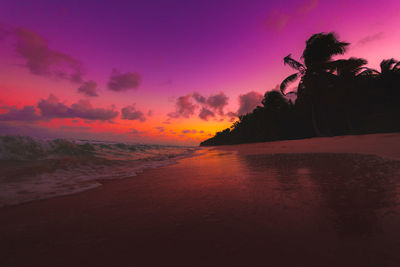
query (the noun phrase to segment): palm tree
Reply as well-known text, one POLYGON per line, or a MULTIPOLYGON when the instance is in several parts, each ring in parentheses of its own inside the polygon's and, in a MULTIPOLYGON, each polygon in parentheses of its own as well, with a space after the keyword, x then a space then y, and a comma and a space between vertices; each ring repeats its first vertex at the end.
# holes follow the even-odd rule
POLYGON ((387 74, 396 73, 400 72, 400 61, 398 61, 393 58, 389 59, 387 59, 382 61, 380 64, 381 72, 379 72, 383 75, 387 74))
POLYGON ((360 116, 361 105, 359 97, 364 93, 359 85, 360 78, 366 77, 372 70, 363 66, 367 64, 367 60, 360 58, 350 57, 352 58, 333 61, 330 65, 332 70, 335 70, 337 78, 337 85, 334 91, 330 95, 329 99, 332 101, 331 105, 336 107, 336 115, 337 119, 342 119, 345 124, 342 131, 352 131, 354 130, 352 118, 360 116))
POLYGON ((400 83, 400 61, 393 58, 389 59, 381 60, 380 67, 380 71, 372 69, 368 69, 366 76, 368 78, 373 82, 375 86, 371 87, 369 91, 370 96, 376 100, 375 106, 379 110, 383 110, 390 109, 393 107, 398 107, 398 99, 400 96, 400 92, 398 84, 400 83))
MULTIPOLYGON (((310 37, 306 42, 306 47, 301 58, 302 62, 294 60, 290 54, 284 58, 284 64, 290 66, 297 71, 283 80, 280 86, 280 89, 283 95, 289 84, 299 79, 300 79, 297 89, 297 93, 298 97, 296 102, 305 103, 311 107, 311 120, 315 135, 321 136, 321 132, 318 125, 316 117, 317 101, 321 99, 321 94, 329 88, 320 88, 323 87, 327 87, 332 80, 333 64, 332 57, 336 55, 344 54, 349 43, 339 41, 334 33, 318 33, 310 37)), ((321 108, 320 112, 324 113, 323 109, 321 108)))

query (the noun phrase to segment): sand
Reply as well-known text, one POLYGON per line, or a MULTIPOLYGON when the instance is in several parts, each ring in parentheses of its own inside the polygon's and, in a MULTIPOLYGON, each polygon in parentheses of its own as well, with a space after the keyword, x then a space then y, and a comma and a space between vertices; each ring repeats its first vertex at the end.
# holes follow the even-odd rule
POLYGON ((2 208, 0 212, 0 266, 398 266, 400 262, 400 178, 400 134, 382 134, 377 135, 351 136, 229 146, 203 149, 196 157, 184 159, 175 165, 149 170, 136 177, 104 183, 102 187, 79 194, 2 208))

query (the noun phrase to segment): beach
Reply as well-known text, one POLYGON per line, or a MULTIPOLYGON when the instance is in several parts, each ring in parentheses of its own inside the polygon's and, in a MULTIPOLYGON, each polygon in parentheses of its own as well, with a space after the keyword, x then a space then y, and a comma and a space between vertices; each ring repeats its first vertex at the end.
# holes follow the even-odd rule
POLYGON ((194 156, 180 159, 177 164, 146 170, 135 177, 117 180, 98 180, 103 185, 91 190, 76 194, 0 208, 0 266, 399 266, 400 260, 400 133, 332 137, 203 148, 197 151, 194 156))

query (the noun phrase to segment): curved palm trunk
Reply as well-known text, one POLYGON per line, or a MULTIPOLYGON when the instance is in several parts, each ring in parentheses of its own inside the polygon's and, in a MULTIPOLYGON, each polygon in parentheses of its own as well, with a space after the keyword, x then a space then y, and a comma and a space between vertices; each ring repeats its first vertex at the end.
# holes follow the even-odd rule
POLYGON ((314 132, 317 137, 321 137, 322 135, 318 127, 318 124, 316 119, 316 115, 314 102, 312 102, 311 105, 312 109, 311 110, 311 116, 313 128, 314 132))

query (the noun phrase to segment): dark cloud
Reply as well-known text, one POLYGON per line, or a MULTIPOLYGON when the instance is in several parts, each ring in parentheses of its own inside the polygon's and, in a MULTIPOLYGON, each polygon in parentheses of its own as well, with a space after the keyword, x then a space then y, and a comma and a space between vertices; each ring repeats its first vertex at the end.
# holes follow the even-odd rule
POLYGON ((185 134, 189 133, 193 133, 194 134, 198 132, 194 129, 192 130, 187 129, 189 130, 182 130, 181 133, 185 134))
POLYGON ((6 113, 0 114, 0 121, 31 121, 40 120, 40 115, 36 114, 36 110, 34 106, 24 106, 24 107, 20 109, 14 106, 12 107, 4 107, 4 106, 0 109, 5 109, 9 111, 6 113))
POLYGON ((87 131, 92 129, 92 127, 84 126, 72 126, 66 125, 62 125, 58 128, 61 130, 72 131, 87 131))
POLYGON ((180 97, 176 100, 176 111, 168 114, 169 119, 164 123, 169 123, 169 120, 173 118, 179 118, 181 117, 188 118, 193 115, 198 107, 199 106, 191 102, 191 98, 200 105, 201 109, 199 113, 199 117, 203 120, 208 120, 214 117, 218 114, 221 116, 224 116, 224 109, 226 105, 228 105, 228 98, 223 92, 213 95, 206 97, 202 95, 197 92, 180 97))
POLYGON ((159 126, 155 128, 160 132, 160 133, 165 131, 165 128, 163 126, 159 126))
POLYGON ((136 109, 135 105, 129 105, 131 106, 127 106, 121 109, 121 119, 130 120, 138 120, 142 122, 143 122, 147 119, 146 118, 143 112, 139 110, 136 109))
POLYGON ((201 104, 205 104, 206 102, 206 97, 205 97, 201 95, 197 92, 196 92, 192 94, 192 96, 195 100, 197 102, 201 104))
POLYGON ((139 86, 141 82, 141 75, 136 72, 131 72, 121 73, 118 71, 114 69, 111 74, 110 79, 108 83, 108 88, 111 90, 119 92, 124 91, 126 91, 132 89, 137 89, 139 86))
POLYGON ((254 110, 257 106, 258 105, 260 105, 263 98, 263 95, 260 93, 253 91, 250 92, 239 96, 239 104, 238 115, 244 115, 254 110))
POLYGON ((134 135, 140 136, 141 135, 146 133, 143 131, 138 130, 134 128, 132 128, 131 127, 130 132, 128 132, 129 134, 134 135))
POLYGON ((90 97, 94 97, 98 96, 97 89, 97 83, 91 80, 86 82, 85 82, 78 88, 78 92, 90 97))
POLYGON ((203 120, 207 121, 211 118, 215 117, 215 113, 210 110, 204 107, 200 110, 199 117, 203 120))
POLYGON ((206 102, 208 107, 212 108, 213 109, 219 113, 221 115, 225 114, 224 113, 223 110, 226 105, 228 104, 228 99, 229 99, 222 91, 221 93, 208 97, 206 102))
POLYGON ((181 117, 188 118, 194 114, 196 107, 197 106, 193 104, 190 99, 191 97, 190 93, 189 95, 179 97, 176 101, 175 108, 175 112, 170 113, 169 112, 168 117, 173 118, 179 118, 181 117))
POLYGON ((229 112, 225 114, 226 116, 227 117, 228 117, 230 122, 232 122, 237 118, 238 114, 230 111, 231 112, 229 112))
POLYGON ((37 105, 37 106, 41 112, 42 117, 47 118, 78 118, 90 120, 100 120, 104 121, 113 119, 117 117, 119 113, 113 109, 93 108, 89 100, 81 100, 69 106, 59 101, 58 98, 53 95, 49 95, 48 99, 41 99, 37 105))
POLYGON ((21 28, 14 29, 13 34, 16 39, 15 51, 26 60, 25 66, 35 75, 48 76, 65 79, 78 83, 82 82, 82 64, 80 60, 74 58, 67 54, 49 48, 46 40, 41 36, 35 32, 27 28, 21 28))
POLYGON ((382 39, 384 37, 384 33, 382 32, 378 32, 380 33, 377 33, 373 35, 369 35, 363 38, 357 42, 357 45, 365 45, 372 42, 382 39))

